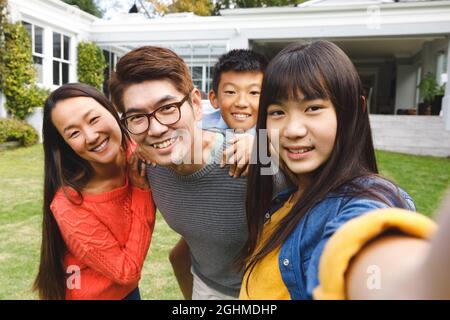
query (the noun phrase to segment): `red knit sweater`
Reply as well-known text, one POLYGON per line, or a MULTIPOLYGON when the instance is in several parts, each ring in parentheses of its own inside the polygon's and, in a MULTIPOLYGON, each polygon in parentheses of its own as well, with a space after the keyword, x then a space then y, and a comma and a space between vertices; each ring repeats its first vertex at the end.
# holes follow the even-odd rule
POLYGON ((68 272, 66 284, 66 299, 122 299, 137 287, 144 261, 149 247, 155 219, 155 210, 150 190, 144 190, 128 185, 128 179, 124 186, 105 193, 92 195, 83 195, 83 201, 81 205, 77 205, 70 202, 60 189, 56 194, 51 205, 51 209, 57 222, 68 249, 65 258, 65 267, 68 272), (78 283, 76 270, 80 270, 78 283))

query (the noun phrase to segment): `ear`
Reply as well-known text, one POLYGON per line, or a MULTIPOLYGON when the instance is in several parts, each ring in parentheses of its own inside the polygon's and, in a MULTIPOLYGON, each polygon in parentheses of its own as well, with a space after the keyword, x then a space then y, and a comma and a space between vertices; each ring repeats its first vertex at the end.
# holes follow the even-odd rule
POLYGON ((202 118, 203 111, 202 110, 202 104, 201 93, 198 88, 194 88, 191 93, 191 98, 192 106, 194 114, 194 117, 196 121, 200 121, 202 118))
POLYGON ((363 113, 365 113, 367 108, 367 104, 366 99, 364 95, 361 95, 361 103, 363 111, 363 113))
POLYGON ((219 107, 216 95, 214 91, 215 90, 210 90, 209 93, 209 100, 211 104, 214 109, 219 109, 219 107))

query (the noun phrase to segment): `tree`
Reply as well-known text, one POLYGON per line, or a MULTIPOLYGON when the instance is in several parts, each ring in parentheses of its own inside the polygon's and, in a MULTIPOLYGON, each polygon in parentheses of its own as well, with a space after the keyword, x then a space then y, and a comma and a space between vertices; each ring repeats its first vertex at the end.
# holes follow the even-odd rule
POLYGON ((171 4, 167 5, 161 0, 146 0, 151 3, 155 11, 161 13, 165 14, 169 13, 188 12, 192 12, 197 15, 202 16, 208 16, 212 15, 213 10, 214 6, 211 0, 174 0, 171 4))
MULTIPOLYGON (((5 40, 5 27, 7 23, 7 19, 6 10, 7 4, 6 0, 0 0, 0 52, 4 52, 5 40)), ((3 84, 3 75, 0 71, 0 87, 2 82, 3 84)), ((3 56, 0 56, 0 67, 3 63, 2 61, 3 56)))
POLYGON ((61 0, 68 4, 77 6, 82 10, 93 15, 98 17, 101 18, 103 14, 102 12, 96 4, 94 0, 61 0))
POLYGON ((0 0, 0 35, 3 34, 3 27, 7 20, 6 14, 7 2, 6 0, 0 0))
POLYGON ((211 16, 214 6, 210 0, 175 0, 168 8, 170 12, 192 12, 197 15, 202 16, 211 16))
POLYGON ((289 6, 294 6, 303 3, 309 0, 217 0, 214 10, 214 14, 219 14, 219 10, 223 9, 240 8, 270 7, 289 6))

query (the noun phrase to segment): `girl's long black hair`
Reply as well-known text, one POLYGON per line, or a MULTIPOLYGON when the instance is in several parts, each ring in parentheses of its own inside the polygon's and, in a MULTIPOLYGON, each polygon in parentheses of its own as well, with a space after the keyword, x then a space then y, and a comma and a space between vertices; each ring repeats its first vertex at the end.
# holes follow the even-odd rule
POLYGON ((399 199, 399 191, 392 183, 376 185, 368 191, 357 178, 377 175, 378 171, 367 110, 360 78, 352 62, 340 48, 328 41, 317 41, 310 43, 295 43, 283 49, 269 64, 266 70, 262 86, 257 124, 257 129, 266 129, 267 109, 271 104, 287 101, 301 100, 302 95, 306 100, 319 99, 330 100, 336 109, 337 121, 337 129, 334 147, 329 159, 313 173, 313 182, 303 193, 291 210, 280 222, 271 236, 263 244, 259 244, 264 224, 264 214, 269 210, 273 189, 273 181, 271 175, 261 175, 261 170, 264 166, 258 149, 269 142, 266 136, 257 135, 256 140, 257 163, 250 166, 248 179, 246 207, 249 237, 238 258, 238 264, 246 272, 251 272, 257 263, 269 253, 283 244, 305 214, 315 205, 332 192, 344 193, 349 196, 363 195, 387 203, 392 203, 389 196, 394 192, 395 202, 399 199))
POLYGON ((40 263, 39 270, 33 288, 37 290, 41 299, 52 300, 60 300, 65 298, 66 288, 66 272, 64 268, 64 256, 66 252, 66 246, 58 226, 50 208, 51 203, 58 189, 69 186, 77 192, 78 199, 82 201, 81 190, 91 178, 93 173, 91 165, 75 153, 58 132, 52 121, 51 116, 52 111, 58 102, 66 99, 78 97, 91 97, 104 107, 114 116, 122 131, 122 147, 125 151, 128 144, 129 136, 121 124, 119 117, 111 102, 102 94, 92 87, 85 84, 74 83, 64 85, 52 92, 45 102, 43 120, 43 139, 45 171, 44 176, 43 226, 40 263))

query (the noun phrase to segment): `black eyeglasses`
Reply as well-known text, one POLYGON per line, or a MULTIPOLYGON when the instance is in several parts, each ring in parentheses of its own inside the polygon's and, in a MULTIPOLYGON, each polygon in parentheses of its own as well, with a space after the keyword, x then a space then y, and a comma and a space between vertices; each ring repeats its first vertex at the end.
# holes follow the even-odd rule
POLYGON ((161 106, 154 111, 150 113, 145 113, 133 114, 125 117, 121 119, 126 129, 132 134, 138 135, 143 133, 149 130, 151 117, 154 117, 160 124, 165 125, 172 125, 176 123, 180 120, 181 116, 181 112, 180 108, 189 97, 189 93, 180 101, 161 106))

